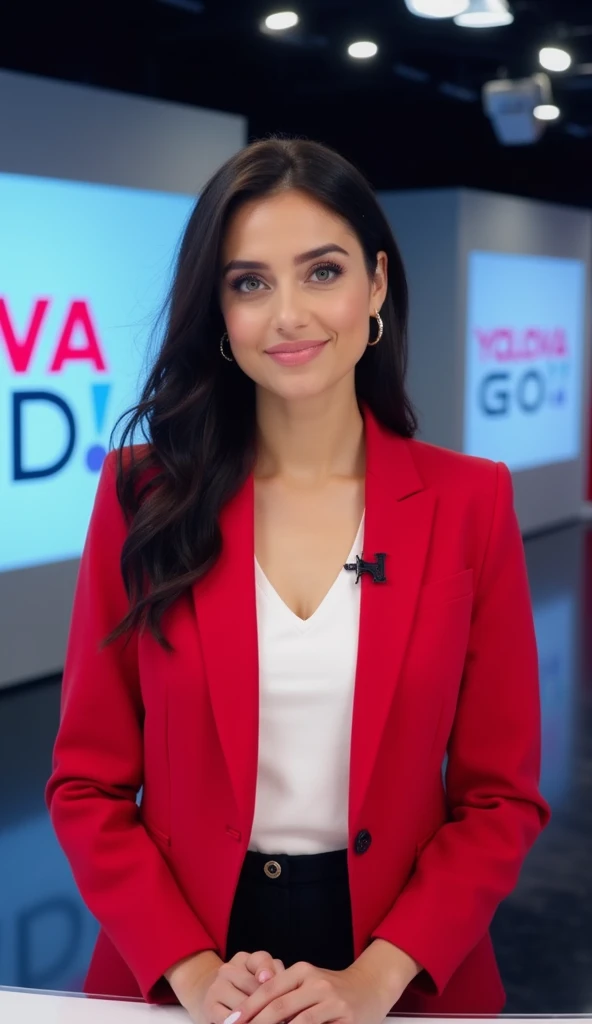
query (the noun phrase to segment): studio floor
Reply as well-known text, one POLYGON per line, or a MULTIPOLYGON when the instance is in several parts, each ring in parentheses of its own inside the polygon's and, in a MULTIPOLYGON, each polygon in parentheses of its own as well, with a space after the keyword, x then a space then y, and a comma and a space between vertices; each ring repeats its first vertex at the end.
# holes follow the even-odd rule
MULTIPOLYGON (((553 809, 553 821, 529 857, 516 892, 500 908, 493 925, 494 940, 508 995, 507 1014, 592 1013, 592 526, 576 525, 526 540, 526 548, 540 656, 543 718, 543 763, 542 788, 553 809)), ((0 985, 65 990, 79 990, 96 934, 96 925, 80 901, 67 864, 55 840, 44 805, 44 786, 50 771, 51 751, 58 724, 60 677, 0 691, 0 985)))

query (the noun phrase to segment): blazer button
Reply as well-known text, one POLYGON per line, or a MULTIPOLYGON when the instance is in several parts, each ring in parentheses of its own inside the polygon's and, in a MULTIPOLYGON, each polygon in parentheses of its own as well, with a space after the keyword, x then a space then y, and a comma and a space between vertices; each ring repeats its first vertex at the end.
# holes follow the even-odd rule
POLYGON ((369 848, 372 842, 372 836, 370 832, 364 829, 359 832, 355 840, 354 849, 356 854, 364 854, 369 848))

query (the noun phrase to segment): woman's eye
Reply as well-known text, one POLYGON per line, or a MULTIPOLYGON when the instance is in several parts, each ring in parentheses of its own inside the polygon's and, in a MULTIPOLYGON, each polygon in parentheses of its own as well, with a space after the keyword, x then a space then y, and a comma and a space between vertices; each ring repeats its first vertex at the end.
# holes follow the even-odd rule
POLYGON ((237 290, 245 292, 253 292, 258 290, 258 287, 261 283, 259 279, 254 277, 244 277, 235 282, 234 286, 237 290), (245 284, 245 288, 241 287, 245 284))
POLYGON ((317 279, 317 283, 326 283, 331 281, 336 277, 340 276, 342 272, 342 268, 336 264, 327 264, 316 267, 313 271, 313 275, 320 275, 317 279))

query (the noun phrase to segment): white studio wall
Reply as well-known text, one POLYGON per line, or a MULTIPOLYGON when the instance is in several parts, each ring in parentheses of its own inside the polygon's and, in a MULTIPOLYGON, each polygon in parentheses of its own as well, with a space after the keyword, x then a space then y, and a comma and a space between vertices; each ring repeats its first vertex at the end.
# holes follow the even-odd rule
POLYGON ((246 122, 242 117, 0 71, 0 542, 0 687, 52 674, 62 669, 78 564, 106 445, 117 417, 135 401, 145 365, 150 330, 164 298, 181 234, 199 192, 211 174, 246 143, 246 122))
POLYGON ((578 518, 583 507, 587 461, 590 358, 590 275, 592 252, 592 216, 587 212, 514 197, 463 190, 429 190, 378 195, 401 249, 409 280, 411 304, 409 390, 420 417, 421 438, 454 450, 505 462, 513 473, 516 506, 523 533, 529 533, 578 518))

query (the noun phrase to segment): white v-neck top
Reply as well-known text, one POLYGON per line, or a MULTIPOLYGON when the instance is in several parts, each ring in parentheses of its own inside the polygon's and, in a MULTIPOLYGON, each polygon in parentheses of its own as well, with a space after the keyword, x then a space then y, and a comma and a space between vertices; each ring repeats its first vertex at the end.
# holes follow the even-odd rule
MULTIPOLYGON (((260 714, 258 772, 254 821, 248 849, 269 854, 316 854, 348 848, 348 806, 351 729, 358 640, 361 585, 355 583, 355 573, 342 569, 320 605, 311 617, 302 621, 282 600, 255 559, 259 661, 260 714)), ((362 550, 364 516, 347 560, 351 562, 362 550)))

